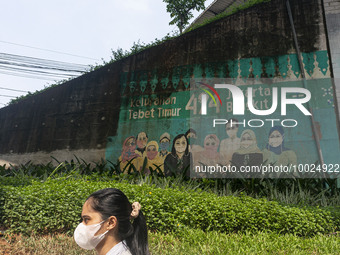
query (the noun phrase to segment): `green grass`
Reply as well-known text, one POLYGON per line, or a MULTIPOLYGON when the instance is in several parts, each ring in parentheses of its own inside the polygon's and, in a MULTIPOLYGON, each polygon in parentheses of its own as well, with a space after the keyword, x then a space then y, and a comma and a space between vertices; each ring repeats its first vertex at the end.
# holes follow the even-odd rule
POLYGON ((179 235, 171 235, 155 234, 151 235, 151 239, 155 238, 151 243, 153 254, 162 254, 166 255, 179 254, 211 254, 215 255, 236 254, 340 254, 340 236, 328 236, 320 235, 310 238, 303 238, 295 236, 291 234, 282 235, 271 233, 262 233, 230 234, 222 234, 218 232, 205 232, 198 230, 189 229, 181 231, 179 235))
MULTIPOLYGON (((329 235, 331 236, 320 235, 309 238, 298 237, 291 234, 281 235, 271 233, 257 233, 253 234, 249 233, 241 234, 222 234, 218 232, 203 232, 202 230, 184 229, 179 233, 163 234, 149 232, 149 245, 151 254, 156 255, 162 254, 163 255, 189 255, 204 254, 204 255, 247 254, 318 254, 322 255, 327 254, 340 254, 340 235, 329 235)), ((49 235, 47 236, 15 236, 5 238, 10 242, 10 254, 31 254, 42 255, 49 251, 49 254, 89 254, 94 255, 95 251, 87 251, 83 250, 76 245, 72 237, 64 235, 49 235)))

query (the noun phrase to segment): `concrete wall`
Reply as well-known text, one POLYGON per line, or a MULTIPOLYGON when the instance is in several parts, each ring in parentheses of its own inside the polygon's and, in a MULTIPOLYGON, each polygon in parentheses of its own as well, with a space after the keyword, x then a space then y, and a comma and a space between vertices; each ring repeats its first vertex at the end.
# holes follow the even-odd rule
MULTIPOLYGON (((114 160, 118 158, 122 149, 122 144, 127 137, 146 131, 149 135, 149 140, 159 140, 161 133, 169 132, 172 138, 176 135, 185 132, 190 126, 188 122, 190 111, 185 109, 190 95, 190 80, 196 78, 200 79, 211 78, 230 78, 235 80, 235 84, 244 85, 251 85, 251 79, 259 79, 268 78, 277 81, 296 81, 301 75, 285 3, 283 0, 274 0, 268 3, 261 4, 215 22, 132 56, 80 77, 64 84, 0 110, 0 159, 16 163, 23 163, 29 159, 35 162, 44 162, 51 161, 50 154, 61 160, 70 159, 75 155, 88 161, 104 158, 114 160), (130 100, 138 100, 141 96, 147 98, 158 97, 159 100, 176 97, 177 103, 169 108, 183 109, 178 116, 159 116, 152 121, 146 118, 134 120, 131 116, 139 108, 130 100)), ((308 79, 330 77, 326 36, 321 4, 321 0, 303 1, 296 0, 291 2, 300 48, 303 53, 303 62, 308 79)), ((329 113, 333 127, 335 115, 329 113)), ((164 103, 161 108, 169 107, 164 103)), ((335 110, 329 109, 330 113, 335 110)))
POLYGON ((0 110, 0 147, 1 159, 14 163, 22 163, 31 160, 35 162, 51 162, 53 156, 61 160, 70 160, 75 155, 88 160, 97 160, 104 157, 107 134, 115 134, 117 127, 117 120, 119 115, 120 105, 119 87, 117 80, 121 69, 119 64, 115 64, 87 74, 54 88, 49 89, 41 94, 24 99, 18 103, 4 108, 0 110))

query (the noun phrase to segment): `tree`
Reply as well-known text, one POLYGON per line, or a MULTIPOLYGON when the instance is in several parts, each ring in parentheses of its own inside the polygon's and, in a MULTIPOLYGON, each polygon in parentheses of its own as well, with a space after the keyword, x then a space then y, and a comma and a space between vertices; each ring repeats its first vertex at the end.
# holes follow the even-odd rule
POLYGON ((204 4, 205 0, 163 0, 167 5, 167 12, 169 12, 172 19, 169 24, 171 25, 175 25, 179 28, 180 32, 181 35, 183 31, 183 30, 187 24, 188 24, 190 19, 193 17, 192 10, 198 10, 196 11, 204 10, 205 8, 204 4))

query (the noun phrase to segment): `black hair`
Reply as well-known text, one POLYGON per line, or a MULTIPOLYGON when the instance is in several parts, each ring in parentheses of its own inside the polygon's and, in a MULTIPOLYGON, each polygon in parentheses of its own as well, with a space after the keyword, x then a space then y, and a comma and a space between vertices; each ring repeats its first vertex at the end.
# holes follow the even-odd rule
POLYGON ((190 128, 185 134, 186 138, 189 133, 193 133, 193 134, 197 135, 196 131, 194 129, 190 128))
POLYGON ((171 154, 174 156, 176 156, 176 152, 175 145, 176 140, 177 140, 183 137, 186 139, 186 144, 187 142, 185 153, 183 154, 188 155, 189 151, 189 146, 187 136, 186 138, 185 134, 180 134, 176 136, 173 141, 172 149, 171 154))
POLYGON ((130 251, 133 255, 149 255, 148 242, 148 236, 146 223, 145 218, 141 210, 140 209, 138 217, 133 220, 133 223, 131 223, 130 217, 132 210, 132 206, 128 199, 124 193, 118 189, 112 188, 107 188, 105 189, 99 190, 90 195, 87 199, 93 209, 101 214, 102 220, 106 220, 111 216, 116 216, 118 223, 118 236, 121 241, 126 240, 126 243, 130 251))

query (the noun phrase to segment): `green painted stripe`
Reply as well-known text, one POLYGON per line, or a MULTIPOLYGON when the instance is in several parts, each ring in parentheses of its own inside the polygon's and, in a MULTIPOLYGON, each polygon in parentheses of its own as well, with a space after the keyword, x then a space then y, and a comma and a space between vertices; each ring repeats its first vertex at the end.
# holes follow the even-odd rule
POLYGON ((201 88, 201 89, 207 93, 209 96, 210 94, 210 96, 213 100, 215 104, 216 107, 217 105, 216 101, 214 97, 208 90, 201 88))

